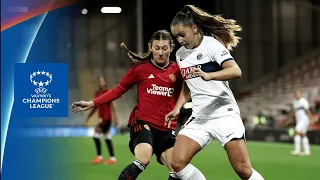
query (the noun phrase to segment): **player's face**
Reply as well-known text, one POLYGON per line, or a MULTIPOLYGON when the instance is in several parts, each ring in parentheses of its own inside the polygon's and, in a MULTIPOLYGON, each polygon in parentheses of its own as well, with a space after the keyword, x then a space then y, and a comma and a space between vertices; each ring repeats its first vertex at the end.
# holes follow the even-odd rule
POLYGON ((153 40, 152 45, 151 43, 150 47, 149 47, 153 55, 153 58, 158 65, 163 66, 167 64, 168 63, 170 54, 172 51, 171 41, 169 40, 153 40))
POLYGON ((106 82, 104 78, 100 77, 99 80, 99 84, 101 88, 105 87, 106 86, 106 82))
POLYGON ((197 42, 197 38, 196 38, 199 33, 198 29, 196 25, 191 26, 185 26, 181 24, 179 24, 171 26, 171 31, 172 33, 180 44, 186 48, 188 49, 192 49, 196 46, 197 42))
POLYGON ((301 97, 301 93, 298 91, 296 91, 295 93, 295 97, 298 101, 301 97))

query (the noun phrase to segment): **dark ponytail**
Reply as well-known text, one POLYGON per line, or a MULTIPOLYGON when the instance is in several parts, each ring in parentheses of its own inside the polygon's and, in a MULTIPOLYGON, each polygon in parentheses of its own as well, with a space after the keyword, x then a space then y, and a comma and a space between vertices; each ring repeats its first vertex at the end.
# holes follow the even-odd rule
POLYGON ((211 36, 215 38, 225 45, 228 50, 232 50, 232 48, 236 47, 239 42, 240 37, 236 36, 236 32, 240 31, 242 30, 240 25, 236 24, 236 21, 232 19, 225 19, 218 15, 212 15, 199 8, 192 5, 185 5, 180 12, 178 12, 172 21, 171 26, 179 24, 192 27, 195 23, 200 30, 202 34, 207 36, 211 36))
MULTIPOLYGON (((134 63, 138 63, 146 60, 150 60, 152 57, 152 52, 151 52, 148 47, 148 51, 147 53, 139 54, 133 52, 129 50, 123 42, 119 45, 127 51, 128 55, 133 62, 134 63)), ((154 33, 153 34, 150 41, 149 40, 149 45, 152 45, 153 41, 156 40, 170 40, 170 45, 172 46, 174 45, 173 42, 172 38, 169 32, 165 30, 159 30, 154 33)))

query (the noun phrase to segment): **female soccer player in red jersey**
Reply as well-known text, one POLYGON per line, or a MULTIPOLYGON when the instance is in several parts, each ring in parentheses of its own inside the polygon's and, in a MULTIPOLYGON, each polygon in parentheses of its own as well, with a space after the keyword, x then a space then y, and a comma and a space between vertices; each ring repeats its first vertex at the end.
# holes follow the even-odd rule
POLYGON ((121 180, 132 179, 136 179, 140 173, 144 170, 149 163, 153 153, 157 156, 158 163, 165 165, 169 170, 169 179, 172 180, 178 179, 170 166, 171 160, 172 148, 175 142, 175 133, 176 119, 174 119, 169 127, 164 127, 165 115, 173 109, 179 96, 182 83, 182 79, 178 65, 176 63, 169 60, 169 56, 173 49, 173 42, 170 33, 164 30, 160 30, 153 34, 149 43, 149 52, 144 55, 138 55, 130 51, 122 43, 122 47, 126 49, 130 58, 134 61, 134 65, 130 68, 116 87, 99 97, 91 101, 81 101, 73 103, 72 108, 73 112, 85 111, 94 107, 98 107, 104 103, 108 103, 118 98, 127 91, 135 84, 137 84, 138 96, 138 103, 134 108, 130 116, 128 125, 131 129, 129 146, 131 151, 135 156, 136 160, 125 168, 121 173, 118 179, 121 180))
MULTIPOLYGON (((85 121, 85 125, 87 125, 89 118, 93 115, 96 110, 98 110, 99 123, 95 128, 95 130, 93 138, 96 148, 97 154, 96 158, 92 160, 92 164, 98 164, 102 162, 103 162, 103 158, 102 154, 101 149, 100 135, 103 134, 109 152, 110 158, 105 161, 105 164, 115 164, 116 162, 113 145, 111 140, 112 136, 109 133, 112 121, 113 119, 114 124, 117 125, 118 121, 115 103, 114 102, 110 102, 102 105, 100 107, 92 109, 85 121)), ((102 77, 103 76, 99 77, 99 87, 97 91, 95 93, 95 98, 96 98, 107 92, 108 92, 106 80, 102 77)))

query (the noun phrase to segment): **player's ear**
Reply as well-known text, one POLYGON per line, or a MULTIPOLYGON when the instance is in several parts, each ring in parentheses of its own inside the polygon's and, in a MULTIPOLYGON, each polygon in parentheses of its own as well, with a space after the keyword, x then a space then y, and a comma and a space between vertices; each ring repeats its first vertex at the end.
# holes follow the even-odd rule
POLYGON ((151 43, 148 43, 149 51, 152 51, 152 47, 151 43))
POLYGON ((175 44, 173 43, 171 43, 170 50, 170 52, 172 52, 175 46, 175 44))
POLYGON ((193 24, 191 28, 195 35, 196 34, 200 31, 199 30, 196 24, 193 24))

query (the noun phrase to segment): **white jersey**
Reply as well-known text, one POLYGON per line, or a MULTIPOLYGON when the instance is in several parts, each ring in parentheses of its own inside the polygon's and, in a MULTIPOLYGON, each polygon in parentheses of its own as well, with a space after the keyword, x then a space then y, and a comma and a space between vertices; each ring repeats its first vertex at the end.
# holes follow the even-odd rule
POLYGON ((181 47, 176 54, 176 60, 180 68, 181 73, 189 88, 191 93, 192 105, 192 117, 211 118, 215 118, 224 116, 232 114, 240 114, 240 111, 233 94, 229 86, 228 81, 214 81, 216 80, 205 81, 200 77, 196 75, 191 73, 191 69, 194 67, 200 68, 203 72, 213 72, 222 70, 222 64, 226 61, 233 60, 233 58, 225 47, 219 41, 212 37, 208 36, 204 36, 202 41, 200 45, 196 48, 192 49, 186 49, 185 47, 181 47))
POLYGON ((298 100, 294 100, 293 103, 293 107, 295 111, 295 115, 296 119, 297 122, 304 121, 309 121, 309 118, 306 111, 307 110, 310 108, 309 105, 309 104, 305 98, 301 98, 298 100))

